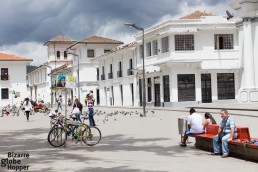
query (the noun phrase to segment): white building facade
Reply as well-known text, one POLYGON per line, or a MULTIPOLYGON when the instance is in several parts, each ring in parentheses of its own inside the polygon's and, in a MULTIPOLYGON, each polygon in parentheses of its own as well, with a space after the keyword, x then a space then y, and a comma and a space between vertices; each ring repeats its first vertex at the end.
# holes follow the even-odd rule
POLYGON ((100 77, 99 86, 101 98, 100 105, 111 106, 115 105, 118 106, 138 106, 139 101, 139 97, 137 91, 137 84, 135 66, 136 68, 136 54, 135 56, 136 51, 135 44, 133 43, 131 44, 125 45, 116 49, 112 50, 112 51, 101 56, 97 57, 98 64, 100 71, 100 77))
POLYGON ((0 86, 1 91, 0 94, 0 107, 7 106, 5 105, 11 104, 9 105, 16 104, 20 105, 19 104, 24 98, 29 96, 27 93, 26 72, 26 66, 34 60, 26 58, 7 54, 3 53, 0 53, 0 67, 1 71, 0 86))
MULTIPOLYGON (((230 20, 223 16, 213 16, 213 15, 197 11, 178 20, 171 20, 152 27, 145 29, 144 39, 145 77, 146 102, 147 106, 174 106, 187 104, 219 102, 230 101, 237 101, 239 96, 238 91, 240 88, 240 77, 242 70, 239 51, 238 32, 235 22, 230 20)), ((134 49, 125 49, 124 51, 112 52, 99 58, 99 68, 104 68, 102 75, 108 76, 111 71, 111 63, 114 67, 115 72, 118 61, 121 61, 121 56, 125 59, 134 59, 133 67, 131 71, 136 71, 134 76, 129 82, 127 77, 109 79, 100 82, 100 88, 104 94, 104 98, 100 105, 142 105, 142 90, 143 92, 142 83, 142 54, 143 49, 142 44, 142 31, 136 35, 136 42, 139 43, 134 45, 134 49), (134 89, 133 100, 129 103, 121 104, 120 100, 131 100, 132 88, 128 86, 128 82, 132 84, 134 89)), ((128 69, 128 63, 122 63, 122 69, 128 69)))
POLYGON ((78 88, 78 83, 74 91, 75 93, 74 95, 78 98, 79 98, 81 102, 84 102, 87 92, 88 94, 91 89, 93 92, 93 94, 95 98, 96 105, 99 104, 103 97, 102 93, 100 93, 99 86, 99 68, 96 63, 91 61, 93 59, 104 54, 105 53, 109 52, 116 47, 122 44, 123 44, 123 42, 107 38, 97 36, 93 36, 81 40, 77 42, 71 46, 67 49, 70 52, 72 52, 71 56, 73 56, 73 62, 72 71, 74 76, 78 76, 77 72, 79 71, 79 91, 78 88))
MULTIPOLYGON (((46 42, 44 45, 47 46, 48 56, 47 62, 39 66, 27 74, 28 80, 27 79, 28 85, 28 89, 30 96, 31 100, 43 100, 50 103, 55 103, 56 98, 60 95, 64 95, 66 93, 64 93, 59 90, 51 90, 51 88, 55 86, 57 82, 57 75, 71 75, 71 70, 63 70, 71 67, 72 61, 72 57, 68 55, 66 49, 70 46, 75 43, 75 41, 69 38, 60 35, 53 38, 46 42)), ((72 92, 67 94, 71 97, 72 92)))
POLYGON ((39 66, 29 73, 28 74, 28 83, 30 96, 32 100, 43 100, 47 102, 55 104, 55 99, 59 96, 70 98, 73 100, 78 97, 82 103, 83 103, 87 93, 91 90, 93 90, 95 99, 96 99, 96 105, 100 100, 98 85, 98 68, 96 64, 91 62, 90 60, 107 52, 119 45, 123 44, 123 42, 118 41, 107 38, 100 37, 96 36, 89 37, 84 39, 80 41, 75 41, 69 38, 62 36, 56 36, 45 43, 44 45, 48 47, 48 58, 47 62, 39 66), (78 72, 79 74, 79 88, 78 85, 78 80, 76 82, 76 86, 72 89, 70 89, 65 92, 59 89, 55 89, 57 82, 57 76, 60 75, 74 76, 78 79, 78 72))

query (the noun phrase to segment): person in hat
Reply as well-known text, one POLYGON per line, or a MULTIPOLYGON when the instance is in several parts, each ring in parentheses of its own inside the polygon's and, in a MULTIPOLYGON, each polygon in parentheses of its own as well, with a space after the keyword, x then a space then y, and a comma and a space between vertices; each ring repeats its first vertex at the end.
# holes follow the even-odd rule
POLYGON ((186 143, 187 138, 188 140, 188 135, 195 134, 197 134, 204 133, 204 129, 203 126, 204 120, 203 116, 199 115, 201 114, 196 113, 195 109, 193 108, 191 108, 189 112, 191 114, 188 117, 187 121, 188 127, 188 128, 185 132, 183 140, 184 141, 180 143, 181 148, 182 147, 186 147, 187 146, 186 143))

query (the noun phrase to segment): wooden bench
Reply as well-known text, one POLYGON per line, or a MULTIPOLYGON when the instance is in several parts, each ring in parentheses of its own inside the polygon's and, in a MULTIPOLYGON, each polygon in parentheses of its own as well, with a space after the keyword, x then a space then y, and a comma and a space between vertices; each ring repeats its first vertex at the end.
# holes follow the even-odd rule
MULTIPOLYGON (((258 145, 254 144, 247 144, 247 146, 244 146, 244 142, 248 142, 248 141, 252 140, 250 137, 249 129, 248 127, 236 126, 237 130, 238 136, 237 138, 229 142, 228 147, 229 145, 229 152, 230 156, 235 157, 237 157, 242 159, 254 161, 258 162, 258 145)), ((196 142, 195 144, 196 148, 207 151, 213 152, 213 137, 218 134, 219 125, 217 124, 210 124, 206 126, 206 133, 202 134, 189 135, 192 137, 195 137, 196 142)), ((258 140, 258 139, 253 139, 254 140, 258 140)))

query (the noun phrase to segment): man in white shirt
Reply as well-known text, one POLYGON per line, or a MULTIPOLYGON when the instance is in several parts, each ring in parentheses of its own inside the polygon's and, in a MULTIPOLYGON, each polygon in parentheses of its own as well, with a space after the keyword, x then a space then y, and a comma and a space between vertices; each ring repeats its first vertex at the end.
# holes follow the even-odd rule
POLYGON ((189 129, 185 131, 183 142, 180 143, 181 148, 182 147, 186 147, 187 145, 186 146, 186 141, 188 137, 188 135, 195 134, 205 133, 204 132, 203 124, 204 122, 204 118, 200 115, 197 113, 196 112, 194 108, 191 108, 189 112, 190 114, 190 115, 187 120, 188 128, 189 129))

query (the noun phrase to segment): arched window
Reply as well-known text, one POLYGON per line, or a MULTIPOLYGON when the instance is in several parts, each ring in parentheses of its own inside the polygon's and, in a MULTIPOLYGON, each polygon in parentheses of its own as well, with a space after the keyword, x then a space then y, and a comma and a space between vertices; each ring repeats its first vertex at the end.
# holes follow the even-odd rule
POLYGON ((64 51, 64 58, 66 61, 67 57, 67 51, 64 51))

